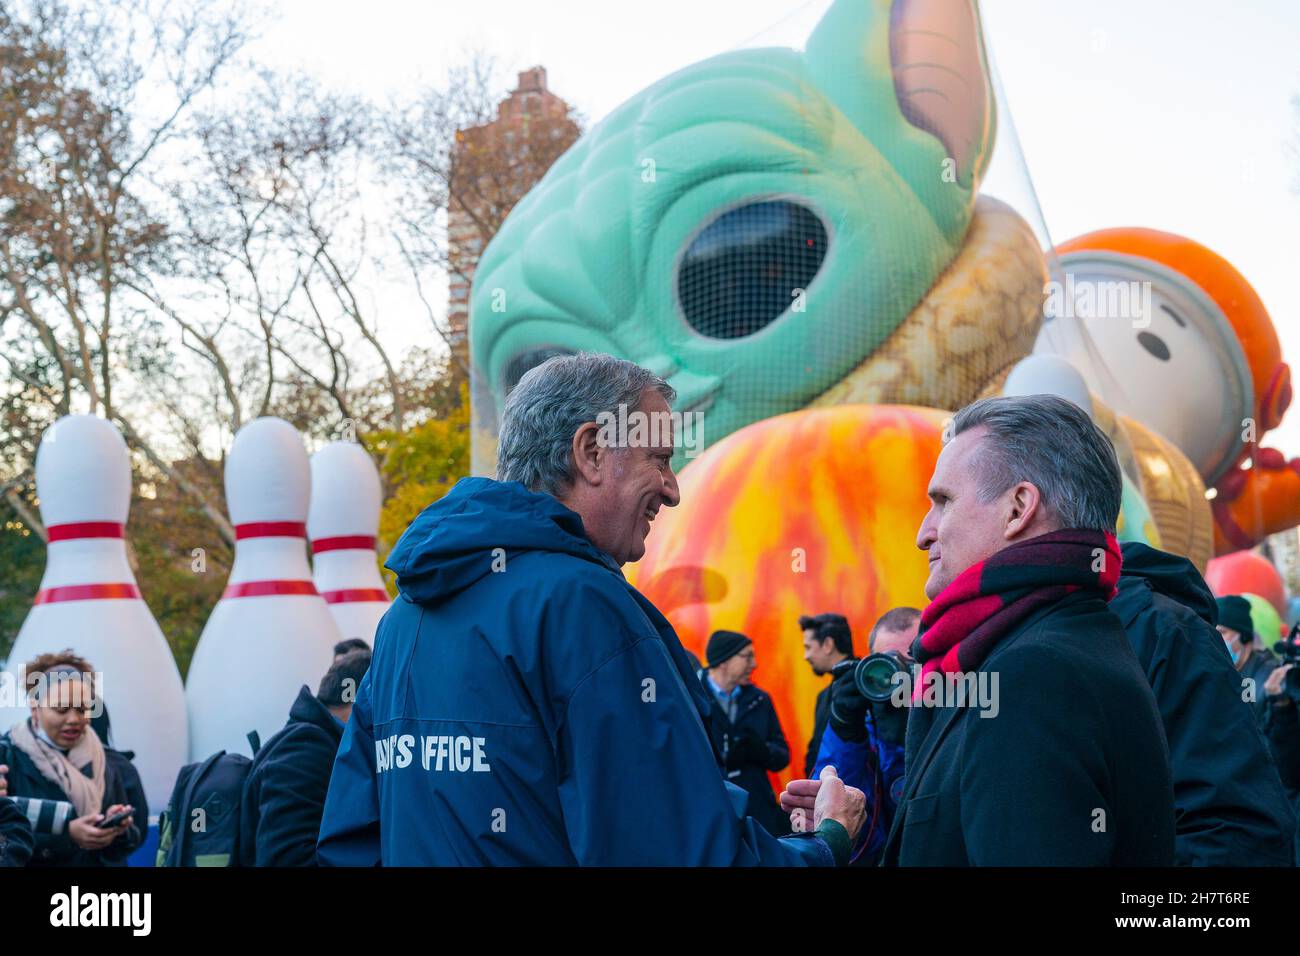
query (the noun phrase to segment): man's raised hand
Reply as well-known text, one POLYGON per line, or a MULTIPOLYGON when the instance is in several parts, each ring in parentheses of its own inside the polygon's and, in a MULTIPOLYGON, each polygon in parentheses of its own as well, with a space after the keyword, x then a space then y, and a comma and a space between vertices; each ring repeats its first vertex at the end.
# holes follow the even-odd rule
POLYGON ((831 819, 843 825, 851 840, 855 840, 865 820, 865 794, 859 789, 846 786, 839 778, 834 766, 826 765, 820 775, 819 786, 816 792, 813 809, 813 826, 814 830, 824 819, 831 819))

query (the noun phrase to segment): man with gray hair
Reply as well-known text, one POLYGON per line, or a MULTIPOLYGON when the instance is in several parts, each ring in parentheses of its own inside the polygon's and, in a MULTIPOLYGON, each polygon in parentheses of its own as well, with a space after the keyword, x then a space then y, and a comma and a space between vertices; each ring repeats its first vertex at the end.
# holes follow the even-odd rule
MULTIPOLYGON (((1168 750, 1154 697, 1117 617, 1107 608, 1120 575, 1121 553, 1114 533, 1121 502, 1121 474, 1111 442, 1076 405, 1049 395, 984 399, 958 412, 927 489, 931 504, 916 541, 929 555, 928 597, 912 652, 922 671, 913 689, 906 733, 906 782, 882 856, 884 865, 1172 865, 1174 858, 1174 806, 1168 750)), ((782 799, 788 810, 816 795, 816 781, 794 781, 782 799)))
POLYGON ((501 420, 497 480, 467 478, 416 518, 388 557, 401 594, 378 628, 372 665, 360 687, 335 763, 318 844, 320 862, 339 865, 826 865, 845 862, 863 818, 864 796, 826 771, 809 832, 777 840, 743 814, 748 794, 722 780, 703 722, 711 707, 669 622, 622 577, 621 564, 639 559, 659 509, 677 505, 671 387, 634 363, 586 352, 550 359, 524 375, 508 397, 501 420))

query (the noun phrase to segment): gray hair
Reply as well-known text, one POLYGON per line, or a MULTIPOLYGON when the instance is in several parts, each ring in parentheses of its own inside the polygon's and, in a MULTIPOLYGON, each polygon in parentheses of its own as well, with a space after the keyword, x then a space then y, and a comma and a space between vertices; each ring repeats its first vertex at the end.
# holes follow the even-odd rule
POLYGON ((988 431, 976 458, 981 500, 988 502, 1020 481, 1026 481, 1036 486, 1047 509, 1058 519, 1062 527, 1114 532, 1121 505, 1122 487, 1121 473, 1113 444, 1084 411, 1071 402, 1053 395, 999 396, 978 401, 960 410, 953 420, 952 436, 983 426, 988 431))
POLYGON ((601 353, 582 352, 551 358, 528 371, 509 393, 502 413, 498 447, 497 478, 501 481, 520 481, 527 489, 558 495, 572 483, 572 439, 577 430, 586 423, 597 422, 601 414, 616 415, 621 404, 629 411, 637 409, 646 388, 654 388, 671 405, 677 394, 662 378, 631 362, 601 353))

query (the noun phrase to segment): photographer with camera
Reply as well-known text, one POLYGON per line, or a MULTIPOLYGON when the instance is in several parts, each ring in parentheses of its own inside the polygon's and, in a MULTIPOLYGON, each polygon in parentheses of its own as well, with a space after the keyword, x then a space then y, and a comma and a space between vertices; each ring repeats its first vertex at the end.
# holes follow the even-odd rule
MULTIPOLYGON (((1263 731, 1287 797, 1300 821, 1300 703, 1300 671, 1294 668, 1300 661, 1300 625, 1295 625, 1285 640, 1276 644, 1275 649, 1281 656, 1283 662, 1270 673, 1264 684, 1263 713, 1263 731)), ((1293 865, 1300 865, 1300 832, 1296 833, 1293 848, 1293 865)))
MULTIPOLYGON (((875 865, 879 859, 904 782, 904 743, 907 720, 906 694, 898 692, 901 674, 911 675, 911 648, 919 627, 920 610, 902 606, 886 612, 873 627, 869 637, 869 655, 859 660, 845 660, 834 667, 829 692, 828 721, 809 780, 816 780, 823 767, 833 765, 846 783, 863 791, 867 798, 866 821, 854 849, 853 865, 875 865)), ((783 793, 782 807, 790 812, 796 808, 783 793)), ((800 782, 791 781, 792 792, 799 790, 800 782)), ((792 824, 799 825, 796 817, 792 815, 792 824)))

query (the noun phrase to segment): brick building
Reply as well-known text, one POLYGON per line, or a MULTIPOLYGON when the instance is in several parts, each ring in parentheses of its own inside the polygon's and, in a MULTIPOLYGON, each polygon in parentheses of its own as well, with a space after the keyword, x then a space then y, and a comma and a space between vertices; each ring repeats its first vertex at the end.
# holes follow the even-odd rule
POLYGON ((517 86, 498 104, 494 121, 458 131, 452 156, 448 209, 449 304, 448 321, 452 346, 467 360, 467 331, 470 288, 478 258, 514 204, 519 201, 581 133, 569 104, 548 90, 546 68, 537 66, 518 73, 517 86))

